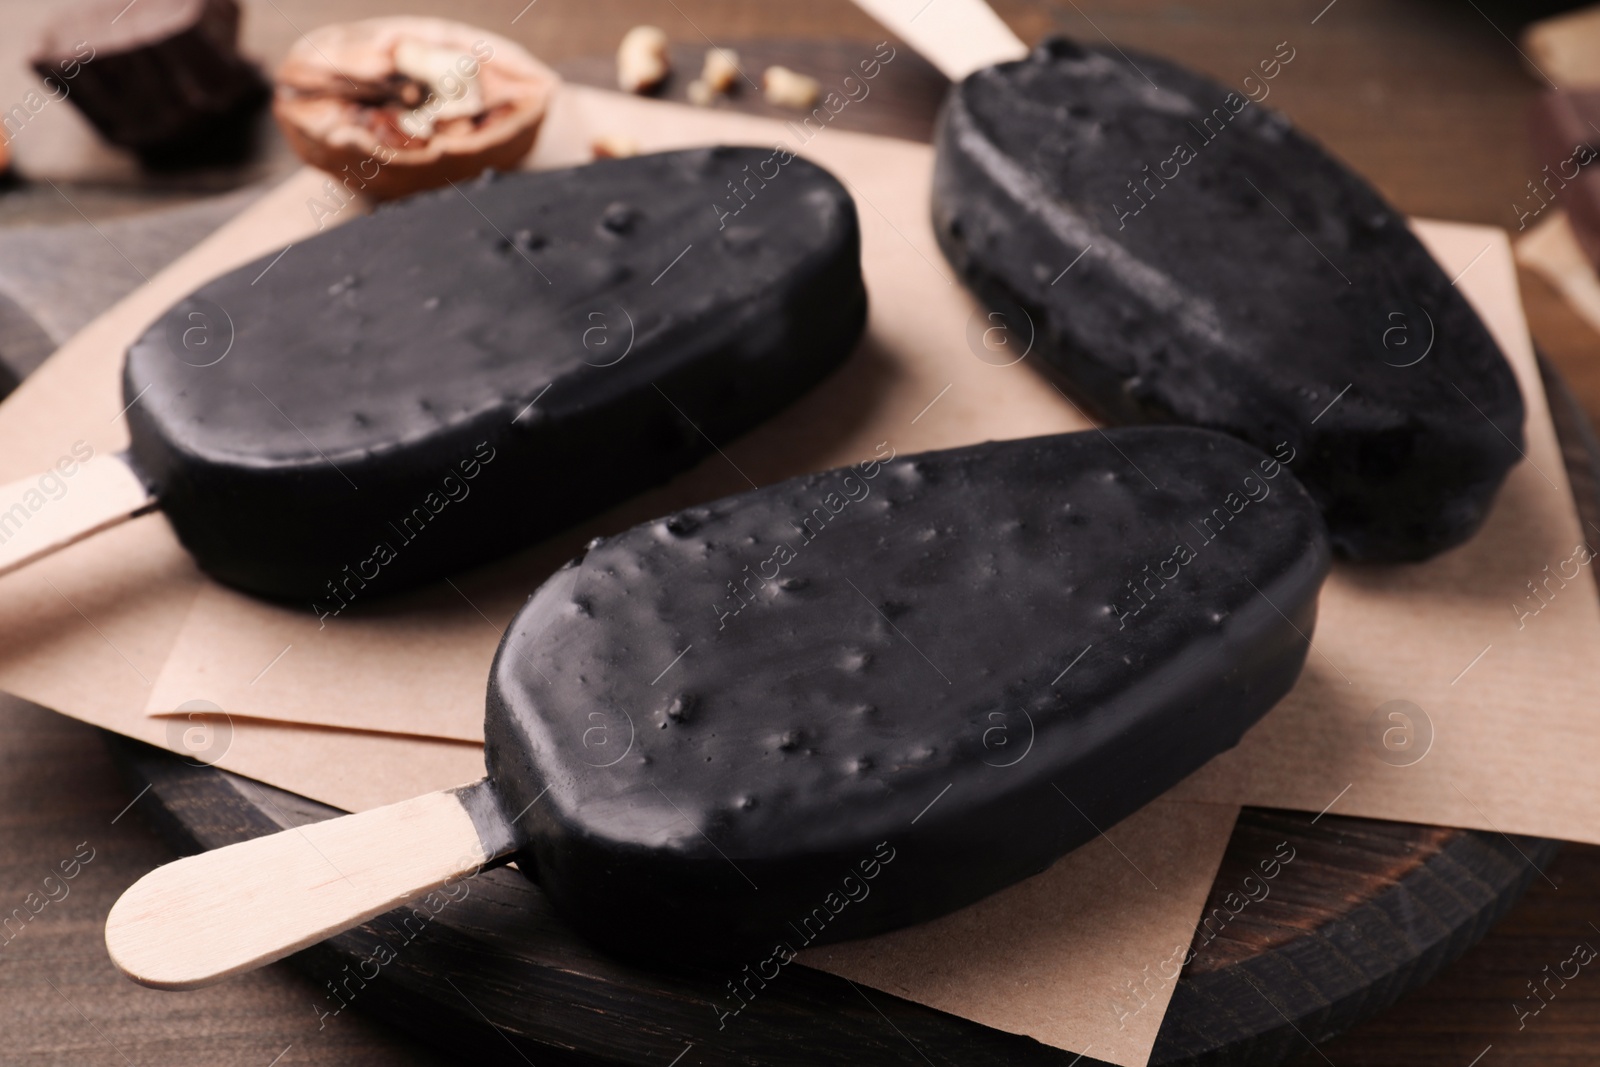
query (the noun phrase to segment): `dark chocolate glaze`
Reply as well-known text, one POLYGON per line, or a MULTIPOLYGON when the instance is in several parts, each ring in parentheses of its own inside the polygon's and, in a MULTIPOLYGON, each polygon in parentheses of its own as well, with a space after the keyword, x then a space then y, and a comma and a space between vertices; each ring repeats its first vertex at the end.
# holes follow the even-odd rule
POLYGON ((1040 871, 1228 748, 1291 687, 1303 664, 1330 552, 1318 509, 1285 467, 1235 438, 1185 427, 1142 427, 991 443, 814 474, 694 508, 596 543, 533 596, 508 631, 492 670, 486 717, 487 763, 503 808, 524 843, 517 861, 580 931, 618 952, 661 957, 680 952, 748 952, 869 934, 940 915, 1040 871))
POLYGON ((770 149, 714 148, 608 161, 568 170, 500 176, 415 197, 261 259, 210 283, 169 311, 129 351, 124 381, 134 464, 154 489, 184 544, 211 575, 256 594, 316 602, 319 612, 476 564, 546 536, 685 469, 721 442, 754 426, 821 379, 850 353, 866 321, 857 219, 851 198, 831 174, 792 158, 732 222, 718 214, 729 184, 773 157, 770 149))
POLYGON ((1284 441, 1301 455, 1293 470, 1322 507, 1335 548, 1355 559, 1395 561, 1423 559, 1469 538, 1480 526, 1507 471, 1520 459, 1524 408, 1512 371, 1483 324, 1391 206, 1278 113, 1165 60, 1057 39, 1040 45, 1028 58, 978 71, 951 91, 938 126, 932 214, 945 255, 982 299, 1032 323, 1041 357, 1104 419, 1115 422, 1181 422, 1231 433, 1270 451, 1284 441))

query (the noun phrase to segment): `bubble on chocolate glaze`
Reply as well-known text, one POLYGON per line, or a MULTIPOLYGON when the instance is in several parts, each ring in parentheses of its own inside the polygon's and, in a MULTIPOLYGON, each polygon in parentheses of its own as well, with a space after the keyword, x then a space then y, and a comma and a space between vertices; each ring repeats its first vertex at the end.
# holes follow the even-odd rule
POLYGON ((699 524, 694 517, 686 513, 678 513, 663 520, 662 525, 667 532, 675 536, 682 537, 692 533, 698 528, 699 524))
POLYGON ((799 748, 803 740, 802 731, 793 730, 783 733, 778 739, 777 748, 783 752, 794 752, 799 748))
POLYGON ((746 794, 735 799, 735 805, 738 810, 745 811, 750 811, 759 806, 758 798, 752 795, 746 794))
POLYGON ((549 417, 545 410, 537 403, 531 404, 524 400, 522 409, 511 424, 515 428, 525 429, 537 426, 548 421, 549 417))
POLYGON ((338 296, 357 287, 359 283, 356 275, 348 274, 329 286, 327 291, 329 296, 338 296))
POLYGON ((512 242, 517 249, 526 252, 535 251, 544 247, 548 241, 545 237, 528 229, 519 229, 513 236, 512 242))
POLYGON ((696 696, 686 693, 677 695, 668 705, 663 712, 664 717, 674 723, 681 724, 687 722, 698 701, 696 696))
POLYGON ((764 234, 760 228, 748 226, 732 226, 721 232, 721 242, 734 254, 743 254, 760 248, 764 234))
POLYGON ((592 607, 587 597, 574 597, 571 602, 571 613, 576 616, 583 617, 593 617, 592 607))
POLYGON ((854 673, 860 673, 865 671, 872 661, 871 653, 857 649, 849 649, 842 654, 838 662, 839 667, 843 670, 854 673))
POLYGON ((601 224, 602 229, 614 235, 626 235, 632 232, 640 217, 640 212, 635 208, 619 200, 609 205, 602 213, 601 224))
POLYGON ((863 775, 869 772, 874 768, 875 764, 873 760, 870 756, 863 755, 856 758, 847 764, 847 770, 852 773, 859 775, 863 775))
POLYGON ((795 576, 786 578, 779 582, 780 589, 791 592, 798 591, 806 588, 808 584, 808 580, 802 577, 795 576))

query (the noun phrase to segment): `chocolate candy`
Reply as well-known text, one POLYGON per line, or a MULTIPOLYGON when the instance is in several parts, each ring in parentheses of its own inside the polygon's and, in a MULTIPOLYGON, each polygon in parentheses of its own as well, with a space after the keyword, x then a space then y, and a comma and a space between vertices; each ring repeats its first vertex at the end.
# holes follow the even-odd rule
POLYGON ((1330 552, 1319 512, 1288 466, 1228 436, 1180 427, 1144 427, 1017 440, 894 459, 887 443, 868 461, 702 505, 596 543, 537 592, 514 621, 491 670, 485 755, 497 804, 478 820, 482 840, 519 841, 518 867, 541 885, 564 917, 592 938, 626 955, 745 953, 865 935, 940 915, 1042 870, 1230 747, 1292 686, 1304 662, 1330 552))
POLYGON ((1100 417, 1111 422, 1178 422, 1228 432, 1269 451, 1285 445, 1298 455, 1292 469, 1323 510, 1335 548, 1356 560, 1420 560, 1466 540, 1480 526, 1506 473, 1521 457, 1524 408, 1513 373, 1481 321, 1396 213, 1377 193, 1279 115, 1231 89, 1158 58, 1057 39, 1041 44, 1025 59, 980 70, 951 91, 938 125, 933 219, 941 246, 968 285, 1016 330, 1029 330, 1040 358, 1100 417))
POLYGON ((66 6, 51 19, 33 50, 32 64, 52 94, 70 99, 109 142, 137 152, 145 163, 161 166, 236 160, 248 147, 253 127, 252 114, 266 100, 269 90, 264 77, 236 49, 240 14, 236 0, 95 0, 66 6))
POLYGON ((132 441, 130 458, 202 568, 224 582, 261 595, 307 602, 320 614, 491 559, 557 531, 673 475, 790 402, 845 359, 863 330, 866 310, 855 209, 842 185, 820 168, 791 156, 735 219, 718 217, 727 187, 773 156, 769 149, 714 148, 607 161, 573 169, 490 178, 403 201, 226 274, 174 306, 129 350, 124 382, 132 441))

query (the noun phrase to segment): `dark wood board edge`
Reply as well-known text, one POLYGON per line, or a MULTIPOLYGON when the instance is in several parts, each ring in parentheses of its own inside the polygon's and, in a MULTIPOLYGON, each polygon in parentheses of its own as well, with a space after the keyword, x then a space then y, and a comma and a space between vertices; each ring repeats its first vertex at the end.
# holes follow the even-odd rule
MULTIPOLYGON (((1150 1061, 1154 1065, 1278 1064, 1354 1026, 1425 983, 1484 936, 1559 851, 1559 842, 1453 830, 1437 851, 1403 875, 1317 925, 1258 954, 1205 973, 1186 973, 1176 986, 1150 1061)), ((1299 851, 1296 862, 1337 863, 1341 856, 1362 857, 1374 830, 1395 845, 1431 827, 1328 816, 1313 828, 1308 814, 1246 809, 1229 847, 1230 852, 1271 856, 1273 843, 1287 840, 1299 851)), ((1218 879, 1206 915, 1219 905, 1218 894, 1238 885, 1218 879)), ((1203 928, 1192 947, 1202 952, 1203 928)))

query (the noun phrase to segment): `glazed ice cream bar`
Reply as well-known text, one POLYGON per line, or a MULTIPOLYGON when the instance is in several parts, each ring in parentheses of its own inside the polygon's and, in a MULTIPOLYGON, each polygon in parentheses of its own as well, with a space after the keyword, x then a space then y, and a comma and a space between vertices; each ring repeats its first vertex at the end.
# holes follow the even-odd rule
MULTIPOLYGON (((204 286, 158 319, 128 352, 123 385, 132 444, 126 457, 99 459, 116 485, 99 513, 77 519, 76 535, 157 503, 202 568, 226 584, 327 612, 485 561, 535 541, 679 472, 802 394, 846 358, 863 330, 866 305, 854 203, 834 177, 797 157, 732 221, 720 220, 712 207, 771 150, 712 148, 600 162, 575 169, 494 177, 413 197, 251 263, 204 286)), ((21 539, 0 544, 0 562, 14 565, 55 545, 42 512, 21 539)))
POLYGON ((887 930, 954 910, 1043 869, 1228 748, 1292 686, 1304 663, 1330 551, 1318 508, 1289 471, 1298 456, 1270 456, 1229 436, 1181 427, 1136 427, 987 444, 899 458, 889 446, 849 468, 814 474, 696 507, 597 542, 540 588, 513 622, 490 670, 485 730, 488 779, 473 786, 245 843, 159 869, 134 886, 110 914, 107 944, 120 967, 147 984, 188 988, 281 956, 478 866, 514 858, 577 930, 617 953, 659 959, 711 952, 764 953, 887 930), (362 857, 365 894, 325 872, 353 849, 362 857))
POLYGON ((1335 549, 1361 561, 1417 561, 1460 543, 1478 530, 1507 471, 1520 460, 1524 408, 1512 370, 1481 321, 1396 212, 1370 186, 1258 100, 1295 55, 1286 42, 1250 77, 1227 87, 1161 58, 1055 38, 1020 59, 980 69, 951 90, 938 125, 933 218, 941 247, 968 285, 1015 330, 1028 330, 1044 363, 1101 418, 1114 423, 1175 422, 1223 431, 1269 451, 1285 445, 1299 457, 1292 468, 1324 512, 1335 549))

